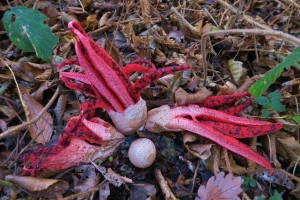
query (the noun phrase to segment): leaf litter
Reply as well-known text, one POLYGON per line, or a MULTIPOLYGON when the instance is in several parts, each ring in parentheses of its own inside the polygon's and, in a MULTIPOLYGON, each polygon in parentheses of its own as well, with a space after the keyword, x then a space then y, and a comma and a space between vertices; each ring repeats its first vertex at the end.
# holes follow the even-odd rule
MULTIPOLYGON (((189 199, 213 199, 270 198, 299 198, 299 148, 299 100, 299 60, 295 52, 292 62, 288 56, 300 44, 298 39, 287 40, 285 36, 279 35, 238 34, 232 32, 216 33, 206 39, 206 47, 201 41, 202 35, 211 31, 248 29, 277 30, 300 38, 299 22, 300 4, 296 1, 249 1, 240 3, 239 6, 220 0, 214 1, 180 2, 149 1, 145 0, 124 2, 97 2, 84 0, 80 1, 35 1, 14 2, 11 6, 25 6, 29 8, 35 8, 49 18, 46 23, 60 40, 53 53, 64 59, 75 55, 72 45, 72 37, 66 27, 68 21, 79 21, 93 39, 99 42, 118 63, 124 65, 137 58, 149 59, 158 66, 187 64, 192 66, 193 70, 158 81, 147 88, 142 94, 150 109, 164 104, 173 105, 177 103, 181 105, 202 103, 208 96, 219 94, 231 94, 247 91, 262 76, 279 65, 271 78, 265 80, 274 83, 269 87, 255 93, 263 94, 264 104, 253 104, 242 115, 260 117, 267 113, 268 119, 275 121, 285 121, 285 128, 275 134, 275 149, 267 145, 267 136, 259 137, 256 146, 261 155, 267 158, 274 153, 281 168, 274 169, 274 177, 264 171, 247 169, 247 162, 242 157, 229 153, 227 160, 223 151, 215 151, 219 147, 207 140, 197 136, 192 139, 186 136, 190 133, 178 134, 171 132, 155 134, 140 130, 138 135, 128 136, 121 145, 117 142, 102 148, 97 156, 101 159, 96 164, 102 172, 94 169, 92 164, 79 166, 56 175, 46 181, 40 178, 15 176, 11 174, 20 174, 22 166, 18 158, 26 149, 36 147, 38 142, 44 144, 58 139, 63 127, 70 118, 79 114, 79 104, 88 98, 82 94, 63 87, 59 94, 60 98, 51 104, 49 109, 34 123, 16 130, 10 137, 1 137, 0 160, 1 168, 0 179, 4 181, 0 187, 1 196, 10 197, 16 193, 24 196, 33 194, 40 198, 71 197, 79 198, 86 197, 105 199, 138 199, 142 198, 189 199), (142 170, 133 167, 128 159, 127 153, 130 143, 139 136, 150 138, 161 151, 156 162, 152 167, 142 170), (257 185, 243 192, 241 175, 255 180, 257 185), (5 181, 11 182, 23 190, 6 189, 5 181), (28 189, 34 182, 45 186, 36 190, 28 189), (290 68, 280 63, 286 58, 290 68), (213 176, 209 170, 214 171, 223 170, 213 176), (109 151, 117 147, 117 152, 109 151), (235 175, 227 173, 231 169, 235 175), (31 133, 26 135, 26 128, 31 133), (113 159, 107 159, 110 154, 113 159), (206 48, 206 53, 201 48, 206 48)), ((0 105, 2 133, 36 117, 48 103, 60 83, 58 78, 55 59, 47 63, 37 58, 35 53, 23 52, 12 44, 1 22, 0 27, 0 37, 1 57, 0 68, 1 98, 0 105), (19 85, 27 108, 23 108, 15 83, 11 81, 12 77, 4 62, 11 67, 19 85)), ((1 17, 9 8, 6 2, 0 2, 1 17)), ((107 121, 108 117, 104 111, 99 110, 97 115, 107 121)), ((136 73, 131 76, 132 81, 138 80, 140 74, 136 73)), ((90 158, 84 158, 87 164, 90 158)))

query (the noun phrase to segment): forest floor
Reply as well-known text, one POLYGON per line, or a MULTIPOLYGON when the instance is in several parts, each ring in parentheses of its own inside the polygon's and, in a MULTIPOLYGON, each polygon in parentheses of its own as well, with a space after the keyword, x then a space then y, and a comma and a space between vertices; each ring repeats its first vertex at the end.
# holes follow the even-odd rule
MULTIPOLYGON (((122 1, 62 0, 55 1, 39 0, 12 0, 0 2, 0 126, 0 199, 31 199, 35 198, 54 199, 200 199, 300 199, 300 172, 299 168, 300 152, 299 134, 300 68, 300 49, 300 2, 296 0, 204 0, 184 1, 152 0, 122 1), (188 65, 192 69, 166 76, 152 83, 142 91, 141 96, 146 102, 148 110, 164 105, 170 106, 202 103, 209 96, 230 95, 250 91, 259 93, 259 97, 251 100, 250 106, 240 114, 240 118, 248 118, 284 124, 280 130, 266 135, 239 140, 271 163, 273 169, 267 169, 243 157, 242 147, 239 155, 231 152, 212 141, 185 131, 165 131, 159 134, 151 132, 142 127, 119 143, 107 143, 112 152, 104 151, 102 159, 92 160, 86 155, 68 155, 60 161, 68 164, 67 169, 55 170, 51 167, 58 164, 52 161, 53 166, 44 166, 51 174, 37 174, 37 168, 31 174, 39 177, 21 175, 27 160, 21 159, 25 152, 46 146, 53 149, 69 120, 82 114, 80 104, 87 101, 88 95, 65 86, 64 82, 60 80, 58 66, 62 61, 76 56, 74 45, 75 37, 68 28, 69 21, 79 22, 89 36, 101 46, 121 67, 139 58, 152 62, 157 69, 168 66, 177 66, 188 65), (38 11, 47 17, 44 25, 50 26, 53 36, 46 35, 45 29, 34 28, 20 33, 34 46, 33 51, 26 50, 25 44, 17 38, 13 39, 16 30, 6 28, 5 14, 14 8, 15 14, 10 15, 9 23, 33 23, 32 27, 39 26, 38 17, 30 19, 21 12, 17 14, 18 6, 24 6, 38 11), (128 150, 131 144, 139 138, 148 138, 154 142, 157 152, 155 162, 150 167, 143 169, 133 166, 128 158, 128 150), (264 91, 254 84, 273 69, 274 76, 262 83, 268 86, 264 91), (41 51, 34 47, 47 49, 51 55, 50 59, 41 57, 41 51), (36 44, 34 38, 44 40, 44 43, 36 44), (286 61, 285 66, 279 64, 286 61)), ((113 124, 104 109, 98 109, 92 114, 113 124)), ((38 159, 40 165, 48 158, 46 154, 40 153, 38 159)), ((132 83, 141 77, 139 72, 130 75, 132 83)), ((81 66, 75 65, 67 69, 82 72, 81 66)), ((231 141, 222 141, 227 146, 234 145, 231 141)), ((249 133, 253 129, 249 126, 249 133)))

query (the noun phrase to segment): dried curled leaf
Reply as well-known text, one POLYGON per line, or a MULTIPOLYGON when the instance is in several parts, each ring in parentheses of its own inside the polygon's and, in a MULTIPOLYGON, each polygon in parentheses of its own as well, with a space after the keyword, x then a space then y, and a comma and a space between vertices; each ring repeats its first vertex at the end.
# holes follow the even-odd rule
POLYGON ((55 179, 50 179, 31 177, 17 176, 11 175, 5 176, 5 180, 9 181, 20 187, 25 190, 32 195, 39 198, 56 198, 60 195, 64 193, 65 191, 69 186, 67 182, 55 179))
MULTIPOLYGON (((35 142, 45 144, 48 142, 51 137, 53 130, 53 119, 51 115, 47 112, 44 112, 41 116, 39 120, 35 123, 29 125, 28 128, 31 137, 35 142)), ((21 87, 21 92, 23 99, 24 102, 26 106, 25 111, 27 121, 29 121, 35 118, 42 111, 43 107, 39 102, 38 102, 23 89, 21 87)))
POLYGON ((198 91, 195 93, 188 93, 184 90, 181 88, 179 88, 175 93, 175 99, 178 105, 198 104, 199 104, 203 103, 205 99, 206 99, 213 94, 208 90, 206 88, 202 88, 198 91))
POLYGON ((233 60, 235 59, 232 59, 228 60, 228 66, 232 76, 235 82, 238 82, 240 79, 242 75, 243 67, 242 68, 243 63, 239 61, 233 60))
POLYGON ((199 187, 197 195, 196 200, 201 200, 222 199, 228 199, 237 200, 241 199, 237 196, 243 191, 241 187, 243 183, 243 179, 240 177, 235 177, 234 178, 232 174, 228 174, 224 177, 225 173, 223 172, 218 173, 215 177, 211 177, 208 181, 206 187, 205 186, 201 186, 199 187))
POLYGON ((278 150, 281 153, 285 153, 288 158, 289 161, 292 162, 296 162, 299 157, 300 153, 300 143, 294 138, 296 137, 287 137, 283 138, 278 138, 278 144, 277 142, 278 150))

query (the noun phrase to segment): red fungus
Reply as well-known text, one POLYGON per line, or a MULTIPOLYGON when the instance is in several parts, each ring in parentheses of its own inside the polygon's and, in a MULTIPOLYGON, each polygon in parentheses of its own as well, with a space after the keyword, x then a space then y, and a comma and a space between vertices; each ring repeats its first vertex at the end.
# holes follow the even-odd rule
POLYGON ((239 99, 248 94, 247 92, 239 94, 209 97, 204 103, 202 108, 198 105, 178 106, 171 108, 166 105, 152 110, 148 112, 148 116, 145 127, 150 131, 157 133, 165 131, 179 131, 186 130, 207 138, 228 149, 229 150, 245 157, 268 169, 272 169, 271 165, 265 158, 254 151, 244 144, 234 138, 249 138, 274 132, 282 128, 282 123, 272 123, 264 121, 253 120, 235 116, 231 114, 238 114, 244 110, 249 104, 249 99, 244 103, 238 105, 227 110, 220 111, 206 107, 217 107, 225 103, 231 103, 239 99))

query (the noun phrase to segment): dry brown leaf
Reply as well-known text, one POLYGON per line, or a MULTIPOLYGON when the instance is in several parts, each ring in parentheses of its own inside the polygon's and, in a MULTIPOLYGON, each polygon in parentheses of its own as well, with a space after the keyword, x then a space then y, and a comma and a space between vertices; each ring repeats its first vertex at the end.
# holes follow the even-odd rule
POLYGON ((68 98, 68 96, 66 95, 62 95, 58 98, 57 103, 54 109, 54 113, 55 113, 57 121, 59 125, 62 125, 62 120, 66 106, 68 98))
POLYGON ((193 144, 189 145, 190 152, 194 152, 192 154, 203 160, 204 160, 208 159, 211 155, 211 149, 213 145, 214 144, 193 144))
POLYGON ((167 200, 175 200, 177 199, 170 188, 167 182, 164 178, 160 170, 159 169, 155 169, 155 177, 160 187, 160 189, 161 189, 164 196, 164 199, 167 200))
MULTIPOLYGON (((53 130, 53 121, 52 117, 48 112, 44 112, 38 121, 34 123, 29 125, 28 128, 31 137, 35 142, 45 144, 48 142, 51 137, 53 130)), ((33 97, 29 95, 25 89, 20 88, 22 97, 24 102, 26 106, 25 108, 25 112, 27 120, 28 121, 32 120, 34 118, 42 111, 43 107, 40 103, 36 101, 33 97)))
POLYGON ((99 170, 108 182, 117 187, 119 187, 123 184, 129 183, 133 183, 132 179, 130 179, 126 177, 120 175, 115 172, 110 168, 107 171, 106 168, 101 166, 97 166, 93 163, 95 167, 99 170))
POLYGON ((298 183, 297 187, 292 190, 290 194, 291 194, 297 198, 295 199, 300 199, 300 183, 298 183))
POLYGON ((221 199, 225 199, 238 200, 241 199, 237 196, 244 190, 240 187, 243 183, 243 179, 240 177, 233 177, 233 175, 231 174, 227 174, 224 178, 225 172, 221 172, 215 176, 210 178, 207 183, 206 186, 200 186, 198 190, 196 200, 204 200, 221 199))
POLYGON ((52 69, 45 69, 47 70, 43 70, 45 71, 43 72, 39 75, 38 75, 34 78, 39 81, 43 81, 48 80, 52 73, 52 69))
POLYGON ((231 60, 228 60, 228 67, 234 80, 236 83, 239 82, 240 79, 242 75, 243 69, 242 65, 244 64, 240 61, 237 61, 233 59, 229 59, 231 60))
POLYGON ((284 138, 278 138, 278 141, 280 145, 277 146, 279 152, 283 151, 286 152, 288 158, 290 162, 296 162, 299 157, 300 153, 300 143, 293 137, 286 137, 284 138))
POLYGON ((109 184, 111 184, 107 181, 103 182, 100 186, 99 191, 99 200, 106 200, 110 194, 110 189, 109 184))
POLYGON ((128 200, 132 200, 149 199, 155 199, 157 191, 154 185, 150 184, 131 184, 129 188, 130 190, 130 196, 128 200))
POLYGON ((110 16, 111 16, 112 12, 107 12, 103 14, 100 19, 98 23, 98 28, 99 28, 106 25, 108 21, 110 16))
POLYGON ((237 89, 235 85, 232 83, 228 81, 225 81, 227 82, 223 85, 219 87, 219 90, 217 94, 215 95, 217 96, 222 95, 226 95, 233 94, 236 89, 237 89))
POLYGON ((187 150, 193 155, 204 160, 208 159, 211 155, 211 149, 213 145, 214 144, 195 144, 196 141, 199 136, 190 133, 186 133, 185 135, 184 133, 183 139, 184 145, 187 150), (195 142, 194 143, 194 144, 191 143, 195 142))
POLYGON ((11 182, 20 187, 28 192, 32 195, 39 198, 57 198, 58 196, 63 194, 68 187, 69 186, 67 182, 55 179, 51 179, 39 178, 35 177, 21 176, 7 175, 5 178, 6 180, 11 182))
POLYGON ((43 81, 45 82, 42 82, 40 86, 36 91, 32 93, 32 96, 35 100, 40 101, 43 99, 43 92, 48 89, 52 86, 53 82, 47 81, 43 81))
POLYGON ((145 23, 145 25, 148 29, 151 28, 150 13, 150 4, 148 0, 140 0, 141 11, 142 13, 143 20, 145 23))
POLYGON ((175 93, 175 99, 177 104, 179 105, 196 104, 200 104, 204 102, 208 97, 212 95, 212 92, 203 87, 198 91, 195 93, 188 93, 184 90, 181 88, 177 89, 175 93))
POLYGON ((11 117, 15 116, 15 112, 11 109, 10 108, 9 106, 4 105, 0 105, 0 112, 7 116, 9 118, 13 118, 11 117))
POLYGON ((96 173, 95 168, 94 166, 90 165, 83 165, 74 169, 77 172, 83 172, 82 175, 81 179, 80 177, 80 182, 74 187, 74 191, 77 192, 84 192, 88 190, 97 186, 99 182, 100 178, 99 174, 96 173))

